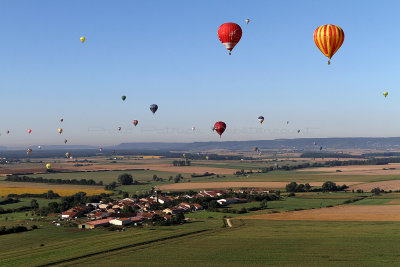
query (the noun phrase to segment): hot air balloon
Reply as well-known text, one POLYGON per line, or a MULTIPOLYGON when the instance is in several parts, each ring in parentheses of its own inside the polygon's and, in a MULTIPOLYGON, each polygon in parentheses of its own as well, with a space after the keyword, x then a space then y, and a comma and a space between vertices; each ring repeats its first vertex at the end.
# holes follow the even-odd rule
POLYGON ((120 98, 124 101, 126 100, 126 96, 124 95, 120 98))
POLYGON ((38 148, 39 149, 43 148, 39 145, 38 148))
POLYGON ((297 133, 300 133, 300 129, 299 130, 298 128, 297 133))
POLYGON ((122 128, 120 127, 116 128, 119 130, 117 131, 121 131, 122 128))
POLYGON ((232 50, 237 44, 240 40, 242 35, 242 30, 240 26, 238 24, 234 23, 224 23, 219 27, 218 31, 218 35, 219 39, 229 52, 229 56, 230 55, 232 50))
POLYGON ((103 150, 102 146, 101 148, 100 146, 99 151, 102 152, 103 150))
POLYGON ((383 94, 385 98, 388 96, 388 92, 384 91, 386 92, 383 92, 383 94))
POLYGON ((250 21, 250 19, 247 19, 245 21, 247 25, 250 21))
POLYGON ((70 158, 71 154, 68 152, 65 153, 66 158, 70 158))
POLYGON ((319 49, 325 56, 329 58, 328 62, 328 66, 332 57, 338 50, 344 42, 344 32, 339 26, 328 24, 329 25, 324 25, 317 28, 314 33, 314 41, 316 45, 319 49))
POLYGON ((195 131, 196 129, 194 125, 192 128, 192 131, 195 131))
POLYGON ((138 120, 134 120, 133 122, 134 126, 137 126, 138 122, 138 120))
POLYGON ((259 151, 258 147, 254 147, 253 149, 255 152, 259 151))
POLYGON ((51 164, 49 163, 47 164, 46 165, 46 169, 51 169, 51 164))
POLYGON ((31 134, 32 130, 30 129, 28 129, 28 134, 31 134))
POLYGON ((64 143, 66 144, 67 143, 67 139, 64 139, 64 143))
POLYGON ((155 113, 158 109, 158 105, 154 104, 152 104, 151 106, 150 104, 150 109, 153 114, 155 114, 155 113))
POLYGON ((31 155, 30 154, 33 150, 30 148, 28 149, 27 150, 27 155, 31 155))
POLYGON ((209 160, 209 156, 206 156, 206 160, 209 160))
POLYGON ((58 128, 58 133, 61 134, 62 134, 63 130, 62 128, 58 128))
POLYGON ((65 120, 62 118, 60 118, 60 122, 63 122, 65 120))
POLYGON ((317 144, 317 142, 315 141, 313 143, 315 147, 317 144))
POLYGON ((260 116, 259 115, 258 120, 260 123, 261 125, 263 123, 264 119, 264 117, 263 116, 260 116))
POLYGON ((85 42, 86 38, 82 36, 81 38, 80 36, 80 40, 83 44, 85 42))
POLYGON ((289 121, 286 121, 287 126, 289 123, 289 121))
POLYGON ((186 158, 186 153, 184 153, 182 154, 183 158, 186 158))
POLYGON ((321 145, 319 149, 321 151, 323 148, 321 145))
POLYGON ((224 122, 220 121, 219 121, 215 123, 214 127, 215 131, 220 135, 221 138, 221 136, 226 129, 226 124, 224 122))
POLYGON ((6 134, 9 134, 11 132, 8 130, 7 129, 6 134))

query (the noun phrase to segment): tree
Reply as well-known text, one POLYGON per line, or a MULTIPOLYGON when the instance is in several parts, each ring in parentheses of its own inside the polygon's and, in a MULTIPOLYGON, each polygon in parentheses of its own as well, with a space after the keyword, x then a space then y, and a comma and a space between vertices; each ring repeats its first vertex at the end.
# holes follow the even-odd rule
POLYGON ((132 175, 128 174, 121 174, 120 176, 119 174, 118 180, 121 184, 122 185, 131 185, 133 181, 132 175))
POLYGON ((297 190, 297 184, 296 182, 292 182, 286 185, 286 191, 289 192, 296 192, 297 190))
POLYGON ((267 200, 265 199, 261 201, 260 204, 260 208, 263 209, 267 208, 267 200))
POLYGON ((309 183, 306 183, 305 185, 305 189, 307 192, 311 191, 311 187, 309 183))
POLYGON ((39 205, 36 199, 32 199, 31 202, 31 206, 33 210, 35 210, 39 209, 39 205))
POLYGON ((337 187, 336 183, 329 181, 325 182, 322 186, 322 191, 329 192, 333 191, 337 191, 338 188, 337 187))
POLYGON ((374 188, 371 190, 371 194, 372 193, 376 195, 378 195, 384 190, 382 190, 378 187, 374 188))

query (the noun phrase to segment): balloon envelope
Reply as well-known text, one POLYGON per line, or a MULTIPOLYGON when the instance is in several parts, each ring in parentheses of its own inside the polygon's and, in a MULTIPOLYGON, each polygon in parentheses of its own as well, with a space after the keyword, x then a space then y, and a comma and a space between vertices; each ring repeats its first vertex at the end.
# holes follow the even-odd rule
POLYGON ((264 117, 263 116, 259 116, 258 119, 258 121, 262 124, 264 120, 264 117))
POLYGON ((242 30, 240 26, 238 24, 234 23, 224 23, 219 27, 218 31, 218 35, 219 39, 229 52, 230 55, 232 50, 235 47, 240 40, 242 35, 242 30))
POLYGON ((134 126, 137 126, 138 122, 138 120, 134 120, 133 122, 134 126))
POLYGON ((80 40, 83 44, 85 42, 86 38, 82 36, 81 38, 80 36, 80 40))
POLYGON ((221 136, 223 134, 226 129, 226 124, 223 122, 221 121, 219 121, 215 123, 214 126, 215 131, 221 136))
POLYGON ((124 101, 126 100, 126 96, 125 95, 120 98, 124 101))
POLYGON ((327 57, 329 58, 328 64, 330 64, 330 60, 332 57, 338 50, 344 42, 344 32, 339 26, 328 24, 329 25, 324 25, 317 28, 314 32, 314 41, 319 50, 327 57))
POLYGON ((51 169, 51 164, 49 163, 47 164, 46 165, 46 169, 51 169))
POLYGON ((384 91, 386 92, 383 92, 383 94, 385 98, 388 96, 388 92, 384 91))
POLYGON ((155 114, 155 113, 158 109, 158 105, 154 104, 152 104, 151 106, 150 104, 150 109, 153 114, 155 114))

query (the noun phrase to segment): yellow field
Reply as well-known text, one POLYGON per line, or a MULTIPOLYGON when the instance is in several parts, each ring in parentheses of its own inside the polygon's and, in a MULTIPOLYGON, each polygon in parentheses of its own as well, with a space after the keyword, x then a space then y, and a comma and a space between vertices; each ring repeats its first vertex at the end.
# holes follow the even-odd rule
POLYGON ((45 193, 51 190, 56 193, 57 193, 61 196, 69 196, 74 194, 78 192, 86 192, 88 196, 89 195, 98 195, 102 193, 111 193, 108 191, 106 191, 102 189, 98 189, 92 188, 94 189, 86 188, 74 188, 68 187, 64 188, 58 187, 36 187, 32 188, 22 187, 18 187, 2 186, 1 184, 0 189, 0 197, 5 197, 10 194, 22 194, 26 193, 35 194, 40 194, 45 193))
POLYGON ((159 156, 145 155, 118 155, 114 157, 121 158, 134 158, 151 159, 158 159, 163 158, 163 156, 159 156))

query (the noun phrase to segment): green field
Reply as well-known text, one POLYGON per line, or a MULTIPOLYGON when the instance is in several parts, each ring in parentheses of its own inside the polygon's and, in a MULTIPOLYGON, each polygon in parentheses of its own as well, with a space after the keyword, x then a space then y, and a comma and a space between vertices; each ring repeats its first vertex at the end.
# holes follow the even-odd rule
POLYGON ((323 222, 246 220, 242 222, 233 220, 233 224, 238 227, 218 229, 211 234, 202 234, 174 239, 155 243, 148 246, 134 247, 75 260, 63 264, 63 266, 78 266, 96 264, 96 266, 125 266, 133 264, 139 266, 174 266, 178 265, 201 266, 256 266, 270 265, 293 266, 392 266, 397 265, 400 255, 398 223, 388 222, 323 222))

